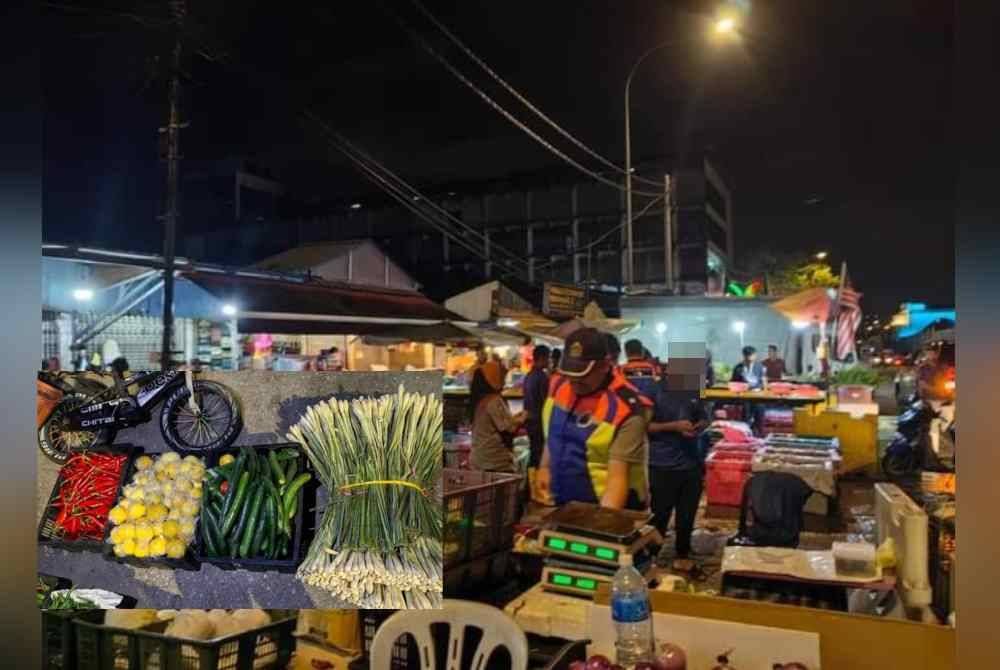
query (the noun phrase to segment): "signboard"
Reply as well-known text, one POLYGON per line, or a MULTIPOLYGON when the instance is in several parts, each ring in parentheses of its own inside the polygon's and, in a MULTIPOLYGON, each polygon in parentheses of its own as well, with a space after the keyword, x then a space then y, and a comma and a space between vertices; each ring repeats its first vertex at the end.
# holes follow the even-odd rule
POLYGON ((584 288, 575 286, 545 281, 543 297, 543 313, 550 316, 569 317, 582 316, 586 305, 586 296, 584 288))

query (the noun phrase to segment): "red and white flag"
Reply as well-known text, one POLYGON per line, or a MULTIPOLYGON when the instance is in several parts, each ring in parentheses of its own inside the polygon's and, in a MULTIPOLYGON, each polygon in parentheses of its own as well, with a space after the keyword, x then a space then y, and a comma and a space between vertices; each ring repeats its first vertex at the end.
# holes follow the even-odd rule
POLYGON ((836 345, 835 356, 836 360, 845 360, 849 354, 855 350, 855 336, 862 320, 862 313, 860 307, 860 299, 862 295, 853 289, 846 273, 846 263, 843 269, 843 275, 840 289, 838 294, 837 309, 836 345))

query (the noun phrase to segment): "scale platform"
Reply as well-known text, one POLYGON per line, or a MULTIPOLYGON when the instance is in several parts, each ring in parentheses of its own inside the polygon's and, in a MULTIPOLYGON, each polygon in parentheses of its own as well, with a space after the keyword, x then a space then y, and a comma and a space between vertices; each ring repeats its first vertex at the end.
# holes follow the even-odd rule
POLYGON ((655 555, 663 541, 662 535, 650 524, 652 514, 608 509, 593 504, 574 502, 566 505, 553 512, 545 518, 545 528, 539 533, 539 541, 544 555, 600 567, 617 569, 619 557, 623 552, 631 554, 638 565, 648 555, 655 555))

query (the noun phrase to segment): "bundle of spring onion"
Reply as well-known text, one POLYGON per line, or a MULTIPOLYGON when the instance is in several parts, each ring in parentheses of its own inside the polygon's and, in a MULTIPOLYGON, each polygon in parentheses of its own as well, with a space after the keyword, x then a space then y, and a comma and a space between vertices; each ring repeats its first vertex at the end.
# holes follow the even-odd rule
POLYGON ((396 395, 347 401, 333 399, 311 406, 287 438, 301 444, 331 497, 318 532, 297 575, 303 582, 329 590, 333 595, 363 609, 419 609, 440 607, 442 595, 442 505, 438 491, 442 465, 442 405, 435 396, 407 393, 401 387, 396 395))

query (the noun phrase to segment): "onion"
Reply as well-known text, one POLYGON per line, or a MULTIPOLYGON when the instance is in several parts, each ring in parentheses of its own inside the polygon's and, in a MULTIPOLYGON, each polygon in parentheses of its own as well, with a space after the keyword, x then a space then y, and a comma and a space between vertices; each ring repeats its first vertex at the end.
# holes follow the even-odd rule
POLYGON ((568 670, 586 670, 586 661, 577 660, 570 663, 568 670))
POLYGON ((585 666, 585 670, 611 670, 612 663, 607 657, 597 654, 599 655, 594 655, 589 658, 585 666))
POLYGON ((665 643, 660 646, 660 653, 657 660, 657 670, 686 670, 686 652, 680 647, 671 643, 665 643))

